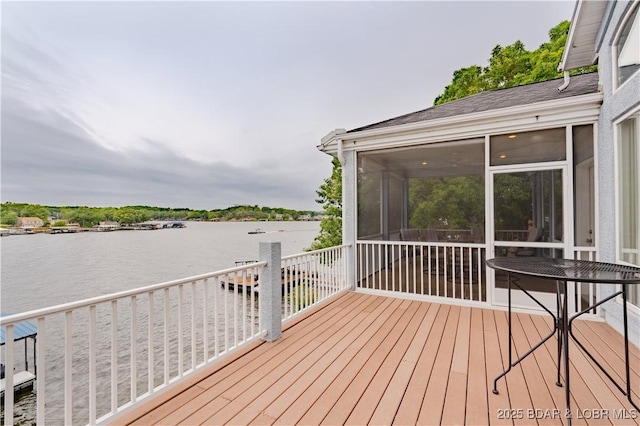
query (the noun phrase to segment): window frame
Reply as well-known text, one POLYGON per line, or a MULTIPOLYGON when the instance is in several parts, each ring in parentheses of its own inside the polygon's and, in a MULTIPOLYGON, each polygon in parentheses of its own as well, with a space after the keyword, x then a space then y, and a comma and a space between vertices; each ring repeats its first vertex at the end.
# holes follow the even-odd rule
POLYGON ((640 69, 638 70, 628 78, 620 85, 620 79, 618 63, 619 55, 619 48, 618 43, 623 31, 628 23, 632 15, 637 11, 635 18, 636 20, 640 19, 640 0, 634 0, 633 2, 625 13, 616 32, 611 45, 612 53, 611 59, 612 61, 612 88, 614 93, 623 86, 637 74, 640 72, 640 69))
MULTIPOLYGON (((638 138, 637 143, 639 152, 637 161, 640 163, 640 105, 639 105, 613 122, 614 138, 615 174, 615 194, 616 216, 616 247, 615 251, 616 261, 622 264, 633 266, 640 266, 640 264, 634 264, 623 259, 622 254, 622 243, 621 239, 623 222, 621 204, 621 184, 620 180, 622 171, 621 168, 620 155, 621 151, 620 147, 621 141, 620 126, 626 121, 632 119, 637 119, 637 124, 636 133, 638 138)), ((637 300, 628 300, 633 310, 640 315, 640 291, 637 295, 637 300)), ((638 198, 638 204, 637 208, 640 212, 640 198, 638 198)))

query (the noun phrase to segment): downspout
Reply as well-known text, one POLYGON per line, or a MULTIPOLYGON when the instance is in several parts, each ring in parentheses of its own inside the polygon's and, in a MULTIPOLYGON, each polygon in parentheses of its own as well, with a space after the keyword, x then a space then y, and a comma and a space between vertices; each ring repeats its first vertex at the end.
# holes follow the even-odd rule
POLYGON ((558 91, 562 92, 563 91, 569 86, 570 82, 570 76, 569 71, 564 71, 564 82, 559 88, 558 86, 558 91))
POLYGON ((343 150, 343 140, 341 139, 337 139, 337 157, 342 167, 343 166, 345 165, 345 160, 343 150))

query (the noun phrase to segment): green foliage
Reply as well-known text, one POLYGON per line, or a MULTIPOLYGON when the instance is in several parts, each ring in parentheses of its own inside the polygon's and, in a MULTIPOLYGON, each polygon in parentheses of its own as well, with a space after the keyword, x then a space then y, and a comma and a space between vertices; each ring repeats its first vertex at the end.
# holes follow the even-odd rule
POLYGON ((5 209, 3 209, 0 214, 0 222, 5 225, 15 225, 17 221, 18 215, 15 211, 5 211, 5 209))
POLYGON ((530 207, 532 202, 531 185, 528 180, 519 174, 513 174, 502 173, 494 175, 494 185, 497 190, 495 192, 495 215, 496 221, 495 225, 496 229, 521 229, 530 217, 530 207))
POLYGON ((215 219, 223 221, 230 220, 297 220, 303 215, 315 216, 315 212, 299 211, 290 209, 253 206, 235 206, 224 209, 212 210, 193 210, 185 208, 178 209, 146 206, 128 206, 119 208, 111 207, 96 207, 76 206, 52 207, 20 203, 7 202, 0 204, 0 223, 7 225, 15 225, 18 217, 38 217, 47 222, 49 216, 77 223, 84 227, 92 227, 103 221, 114 221, 124 224, 135 224, 151 220, 210 220, 215 219))
POLYGON ((333 158, 332 163, 333 167, 331 176, 325 180, 316 192, 318 196, 317 203, 322 204, 324 212, 326 216, 321 220, 319 233, 312 244, 309 250, 316 250, 329 247, 338 246, 342 244, 342 168, 338 158, 333 158))
POLYGON ((121 224, 128 225, 135 224, 147 221, 151 219, 151 214, 146 210, 142 209, 138 209, 130 207, 126 207, 124 208, 118 209, 114 216, 115 220, 121 224))
POLYGON ((103 213, 101 208, 81 207, 77 208, 63 208, 61 212, 63 215, 63 217, 71 222, 78 223, 82 227, 91 227, 95 225, 98 225, 100 221, 104 221, 105 217, 103 213))
POLYGON ((262 207, 255 205, 237 205, 229 208, 219 209, 208 212, 207 217, 210 220, 219 220, 223 221, 230 220, 265 220, 269 221, 282 220, 297 220, 303 215, 311 213, 309 212, 282 208, 262 207))
POLYGON ((484 181, 481 177, 473 176, 459 176, 453 177, 426 179, 411 179, 409 186, 410 211, 409 227, 414 228, 461 229, 470 229, 484 223, 484 202, 485 190, 484 181))
POLYGON ((0 204, 0 215, 2 224, 13 225, 16 223, 18 217, 37 217, 46 222, 50 214, 50 208, 37 204, 35 205, 23 203, 16 203, 8 202, 0 204))
MULTIPOLYGON (((475 65, 454 71, 451 84, 446 87, 443 93, 435 98, 434 105, 438 105, 488 90, 510 87, 549 80, 563 76, 557 69, 563 54, 570 23, 566 21, 562 21, 548 32, 549 41, 542 44, 535 51, 528 51, 522 42, 518 40, 512 44, 504 47, 497 45, 492 49, 489 65, 485 68, 475 65)), ((596 71, 598 67, 594 66, 571 71, 573 75, 596 71)))

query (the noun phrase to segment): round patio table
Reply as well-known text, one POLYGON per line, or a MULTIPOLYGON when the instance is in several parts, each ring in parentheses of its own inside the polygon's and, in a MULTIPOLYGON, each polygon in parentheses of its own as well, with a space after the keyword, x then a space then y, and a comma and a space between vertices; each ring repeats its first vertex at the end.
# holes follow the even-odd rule
POLYGON ((639 405, 632 400, 630 378, 627 301, 628 285, 640 285, 640 268, 623 265, 590 261, 536 257, 497 257, 486 261, 487 266, 496 270, 508 272, 508 321, 509 343, 509 367, 494 380, 493 394, 498 394, 497 385, 498 380, 506 375, 510 370, 557 333, 558 353, 557 385, 562 386, 560 371, 562 358, 564 365, 564 376, 566 403, 566 414, 569 426, 571 422, 569 366, 569 338, 571 338, 625 396, 634 408, 640 412, 639 405), (581 315, 618 296, 622 296, 623 304, 623 315, 626 385, 624 389, 605 369, 576 337, 572 330, 572 322, 581 315), (553 330, 516 361, 512 361, 511 295, 512 285, 522 291, 553 318, 553 330), (620 284, 620 289, 607 297, 600 300, 583 310, 571 316, 568 315, 567 300, 567 282, 585 282, 599 284, 620 284), (532 276, 556 281, 556 292, 557 310, 555 314, 545 306, 531 293, 519 285, 513 274, 532 276))

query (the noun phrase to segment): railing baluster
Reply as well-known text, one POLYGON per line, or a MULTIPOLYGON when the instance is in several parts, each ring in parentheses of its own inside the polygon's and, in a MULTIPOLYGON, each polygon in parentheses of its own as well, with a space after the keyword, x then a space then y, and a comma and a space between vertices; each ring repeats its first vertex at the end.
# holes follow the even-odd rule
POLYGON ((386 273, 385 258, 385 247, 381 245, 377 245, 378 265, 378 279, 376 285, 376 289, 383 290, 384 286, 385 279, 383 273, 386 273))
POLYGON ((14 424, 14 394, 12 390, 14 386, 14 369, 15 365, 14 342, 14 325, 7 325, 5 333, 5 358, 6 362, 5 371, 5 392, 4 417, 5 425, 10 426, 14 424))
POLYGON ((391 246, 391 251, 392 249, 391 256, 392 256, 391 263, 392 270, 391 271, 391 290, 393 291, 395 288, 395 284, 396 272, 395 274, 396 268, 396 264, 395 260, 396 256, 396 248, 397 246, 395 244, 391 246))
MULTIPOLYGON (((228 314, 228 291, 223 293, 224 309, 223 323, 224 331, 224 347, 223 352, 227 352, 228 346, 229 337, 228 322, 229 315, 228 314)), ((231 274, 225 274, 225 280, 228 284, 231 278, 231 274)))
MULTIPOLYGON (((234 342, 233 347, 236 347, 238 343, 238 312, 237 314, 238 306, 238 297, 239 289, 236 285, 235 291, 233 293, 233 330, 234 342)), ((236 278, 236 283, 240 283, 240 272, 236 272, 235 276, 236 278)))
POLYGON ((147 360, 148 368, 147 366, 148 376, 148 392, 153 393, 155 386, 155 382, 154 353, 155 349, 154 340, 154 292, 148 292, 148 327, 147 344, 148 356, 147 360))
POLYGON ((214 299, 213 301, 214 307, 214 356, 217 357, 219 356, 219 336, 218 311, 218 290, 220 287, 220 281, 218 277, 214 277, 214 291, 213 295, 214 299))
POLYGON ((455 247, 451 247, 450 263, 451 262, 450 268, 451 272, 452 290, 452 298, 455 299, 457 294, 456 290, 457 284, 456 280, 458 272, 457 270, 456 253, 460 253, 455 247))
POLYGON ((196 336, 196 283, 194 280, 191 284, 191 370, 195 370, 196 366, 197 341, 196 336))
POLYGON ((416 294, 417 292, 417 268, 416 249, 421 246, 416 246, 415 243, 412 249, 413 251, 413 293, 416 294))
POLYGON ((362 245, 357 245, 356 252, 357 263, 354 267, 356 270, 356 284, 357 288, 362 288, 363 270, 363 264, 362 253, 364 249, 365 244, 360 244, 362 245))
POLYGON ((111 303, 111 414, 117 413, 118 403, 118 338, 117 340, 118 334, 117 332, 118 328, 118 321, 117 300, 113 300, 111 303))
POLYGON ((243 306, 242 315, 243 325, 242 329, 243 333, 243 337, 242 340, 245 341, 247 337, 247 296, 248 284, 249 276, 248 271, 244 271, 245 276, 242 301, 243 306))
POLYGON ((89 424, 93 425, 96 424, 96 390, 97 386, 96 379, 96 331, 97 333, 96 324, 96 305, 92 305, 89 308, 90 319, 89 317, 89 424))
POLYGON ((477 300, 479 301, 483 301, 482 298, 482 269, 484 268, 484 264, 482 262, 482 248, 478 248, 477 251, 477 257, 476 261, 477 265, 477 285, 478 295, 477 300))
POLYGON ((163 325, 164 355, 164 378, 163 382, 166 386, 170 380, 169 357, 170 352, 169 343, 169 322, 170 300, 170 295, 169 288, 164 288, 164 316, 163 325))
POLYGON ((65 400, 65 423, 69 425, 73 423, 73 393, 72 370, 73 346, 73 336, 72 311, 65 311, 65 372, 64 376, 65 400))
POLYGON ((202 305, 203 337, 203 362, 207 363, 209 359, 209 322, 208 318, 209 306, 209 287, 208 280, 206 277, 203 282, 203 301, 202 305))
POLYGON ((292 314, 291 310, 292 304, 290 295, 291 293, 290 289, 291 275, 291 261, 285 261, 284 264, 285 283, 283 287, 282 286, 284 305, 283 310, 283 314, 285 318, 292 314))
POLYGON ((184 370, 184 316, 184 287, 181 283, 178 287, 178 377, 182 377, 184 370))
POLYGON ((45 316, 37 318, 38 335, 36 341, 37 350, 36 375, 37 415, 36 424, 40 425, 45 424, 45 419, 46 415, 45 410, 46 393, 45 389, 46 377, 46 366, 45 347, 46 341, 45 316))
POLYGON ((131 330, 130 343, 131 347, 130 352, 130 400, 132 403, 136 401, 137 397, 137 299, 135 295, 131 297, 130 305, 130 312, 131 330))
POLYGON ((250 299, 251 321, 251 337, 255 336, 255 291, 254 293, 255 286, 254 277, 257 270, 251 269, 250 272, 250 299))
MULTIPOLYGON (((440 272, 441 264, 440 259, 441 259, 440 255, 440 251, 444 252, 444 247, 440 247, 436 246, 435 248, 436 252, 436 272, 435 270, 436 278, 436 296, 440 296, 440 276, 441 276, 440 272)), ((444 254, 442 257, 443 263, 445 259, 445 258, 444 254)), ((445 276, 444 274, 443 272, 443 276, 445 276)))
POLYGON ((444 297, 448 297, 448 276, 448 272, 450 268, 450 257, 451 255, 447 253, 449 247, 445 246, 443 248, 444 253, 444 257, 443 261, 444 265, 443 267, 444 271, 444 297))

